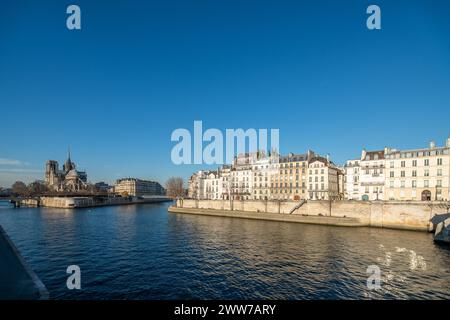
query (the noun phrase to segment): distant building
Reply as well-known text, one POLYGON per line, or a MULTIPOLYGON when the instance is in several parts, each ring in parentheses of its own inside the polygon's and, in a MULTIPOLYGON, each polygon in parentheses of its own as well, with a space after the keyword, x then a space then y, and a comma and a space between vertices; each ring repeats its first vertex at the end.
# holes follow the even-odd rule
POLYGON ((96 190, 103 192, 107 192, 111 190, 112 186, 111 186, 108 184, 104 182, 96 182, 94 186, 96 190))
POLYGON ((8 197, 8 196, 12 195, 12 189, 10 188, 1 188, 0 186, 0 196, 4 197, 8 197))
POLYGON ((76 170, 76 166, 74 162, 71 161, 70 152, 69 150, 68 158, 64 164, 62 170, 59 169, 59 165, 57 161, 53 160, 48 160, 46 164, 45 177, 45 183, 50 190, 59 191, 77 191, 86 189, 87 185, 87 176, 86 172, 76 170))
POLYGON ((123 179, 118 179, 115 184, 114 191, 117 194, 122 195, 142 197, 156 195, 164 195, 165 191, 163 187, 158 182, 149 180, 144 180, 133 178, 125 178, 123 179))

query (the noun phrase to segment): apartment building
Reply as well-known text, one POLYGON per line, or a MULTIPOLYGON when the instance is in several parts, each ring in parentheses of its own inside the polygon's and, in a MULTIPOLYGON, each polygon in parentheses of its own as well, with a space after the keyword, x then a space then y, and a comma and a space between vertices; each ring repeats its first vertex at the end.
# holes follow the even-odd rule
POLYGON ((360 167, 359 162, 360 164, 360 159, 353 159, 351 160, 347 160, 344 169, 344 189, 345 199, 350 200, 361 200, 359 192, 359 183, 360 167))
POLYGON ((188 197, 194 199, 204 199, 205 197, 205 190, 204 185, 205 179, 209 171, 200 170, 192 174, 189 179, 188 184, 188 197))
POLYGON ((361 157, 359 164, 360 168, 359 173, 359 199, 367 201, 380 200, 384 200, 385 172, 385 150, 371 151, 362 150, 361 157))
POLYGON ((344 174, 334 163, 330 161, 329 156, 326 157, 316 156, 309 160, 308 169, 308 200, 337 200, 343 198, 343 190, 341 190, 339 181, 340 181, 339 175, 344 174))
POLYGON ((309 151, 305 154, 295 154, 291 153, 286 156, 280 156, 278 162, 275 166, 275 170, 271 176, 270 183, 270 199, 287 200, 298 200, 307 198, 307 187, 308 165, 308 160, 314 156, 314 151, 309 151))
POLYGON ((429 147, 410 150, 405 150, 387 149, 385 153, 386 163, 386 171, 385 188, 388 200, 400 200, 435 201, 450 200, 450 192, 449 188, 450 182, 450 136, 443 147, 438 147, 434 142, 430 142, 429 147))
POLYGON ((123 179, 118 179, 114 187, 114 192, 117 194, 131 196, 141 197, 157 195, 165 195, 165 190, 158 182, 149 180, 144 180, 133 178, 125 178, 123 179))
POLYGON ((204 198, 207 199, 215 200, 222 199, 222 189, 223 187, 222 178, 220 174, 219 170, 217 171, 211 171, 207 173, 203 183, 204 189, 204 198))

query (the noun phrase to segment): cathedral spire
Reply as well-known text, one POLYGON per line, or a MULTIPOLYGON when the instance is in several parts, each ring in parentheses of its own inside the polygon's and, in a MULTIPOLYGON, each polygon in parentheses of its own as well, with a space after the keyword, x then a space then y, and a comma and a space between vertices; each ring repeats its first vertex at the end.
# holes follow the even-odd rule
POLYGON ((67 173, 69 171, 76 168, 75 167, 74 163, 71 160, 70 145, 68 148, 68 157, 63 167, 65 172, 67 173))

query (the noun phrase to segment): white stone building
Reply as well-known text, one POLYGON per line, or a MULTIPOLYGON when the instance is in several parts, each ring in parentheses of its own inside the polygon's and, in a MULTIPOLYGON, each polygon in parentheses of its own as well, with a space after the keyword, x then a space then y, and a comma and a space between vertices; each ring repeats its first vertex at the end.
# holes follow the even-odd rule
POLYGON ((373 151, 369 151, 363 150, 361 154, 361 158, 359 163, 360 167, 359 184, 359 199, 367 201, 380 200, 384 200, 384 193, 385 177, 384 173, 385 167, 385 150, 373 151))
POLYGON ((340 180, 339 175, 343 174, 339 168, 330 161, 328 156, 325 158, 320 156, 316 156, 309 160, 308 169, 308 200, 335 200, 343 198, 343 190, 340 190, 339 183, 340 180))
POLYGON ((211 171, 205 176, 203 184, 204 189, 203 193, 204 195, 204 199, 217 200, 222 199, 222 195, 223 181, 221 176, 219 170, 217 171, 211 171))
POLYGON ((359 192, 359 181, 360 167, 359 165, 360 159, 354 159, 350 160, 347 160, 344 169, 344 189, 345 199, 350 200, 361 200, 359 192))
POLYGON ((270 186, 271 180, 274 175, 278 174, 278 168, 279 158, 278 154, 267 155, 264 153, 260 153, 257 158, 252 164, 252 175, 253 179, 252 198, 256 200, 267 200, 271 198, 271 191, 270 186))
POLYGON ((205 194, 204 193, 205 189, 204 184, 205 179, 209 171, 208 171, 201 170, 191 175, 188 182, 188 197, 193 199, 197 199, 200 200, 205 198, 205 194))
POLYGON ((388 200, 405 200, 428 201, 450 201, 450 137, 448 137, 443 147, 438 147, 434 142, 430 142, 429 147, 420 149, 406 150, 386 149, 386 172, 385 187, 388 200))

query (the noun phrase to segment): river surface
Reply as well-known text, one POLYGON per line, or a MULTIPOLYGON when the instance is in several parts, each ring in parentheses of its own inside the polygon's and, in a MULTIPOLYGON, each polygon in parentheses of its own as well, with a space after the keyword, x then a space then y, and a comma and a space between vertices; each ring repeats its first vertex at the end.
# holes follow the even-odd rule
POLYGON ((0 222, 27 261, 48 288, 51 299, 373 299, 450 299, 450 247, 434 244, 431 233, 390 230, 386 229, 333 227, 168 213, 168 203, 106 207, 87 209, 13 208, 6 202, 0 202, 0 222), (81 290, 69 290, 66 285, 67 275, 66 270, 69 265, 78 265, 81 270, 81 290), (377 265, 381 272, 380 290, 369 290, 367 286, 367 267, 377 265))

